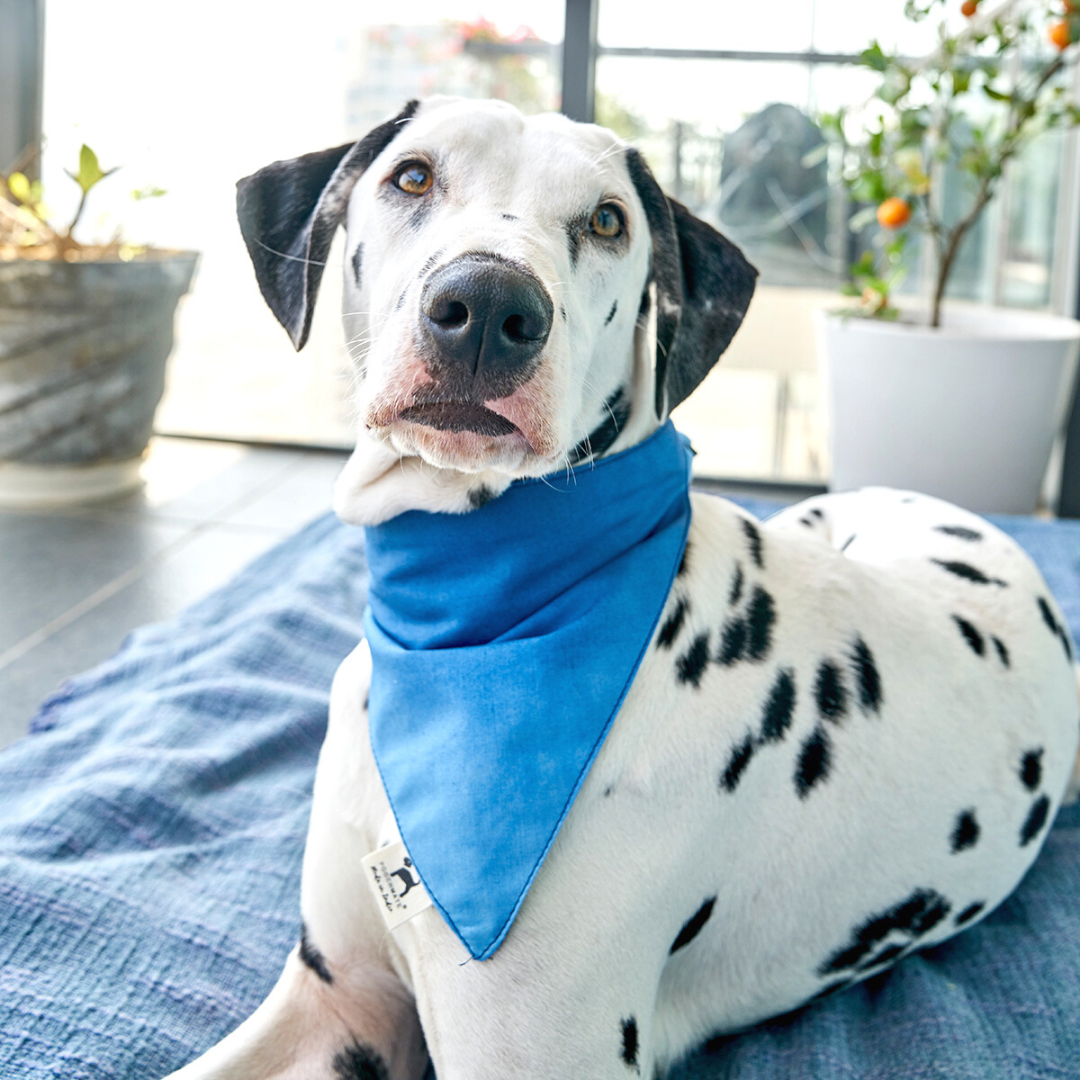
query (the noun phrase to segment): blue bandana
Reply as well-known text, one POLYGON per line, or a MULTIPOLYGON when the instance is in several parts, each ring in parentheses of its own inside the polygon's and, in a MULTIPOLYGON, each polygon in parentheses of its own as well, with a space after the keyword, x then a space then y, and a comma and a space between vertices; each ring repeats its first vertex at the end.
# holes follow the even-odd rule
POLYGON ((369 704, 371 744, 404 844, 435 906, 475 959, 488 959, 501 944, 597 753, 652 637, 681 559, 690 520, 689 486, 691 449, 670 421, 638 446, 570 472, 515 483, 489 504, 464 516, 411 511, 366 531, 371 580, 365 627, 374 662, 369 704))

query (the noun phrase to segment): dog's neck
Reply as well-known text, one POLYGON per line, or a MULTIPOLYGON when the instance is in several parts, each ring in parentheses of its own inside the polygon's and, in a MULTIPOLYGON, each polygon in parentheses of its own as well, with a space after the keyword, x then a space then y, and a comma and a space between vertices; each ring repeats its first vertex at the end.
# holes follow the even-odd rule
MULTIPOLYGON (((335 486, 333 508, 339 519, 353 525, 377 525, 410 510, 458 514, 469 512, 503 493, 516 478, 496 470, 469 473, 437 467, 416 456, 403 456, 389 444, 361 426, 355 448, 335 486)), ((655 414, 655 286, 649 286, 653 301, 649 306, 650 315, 636 325, 632 342, 626 352, 625 371, 632 393, 630 413, 617 438, 602 456, 606 457, 634 446, 656 431, 665 418, 655 414)), ((551 473, 558 472, 566 463, 553 462, 551 473)))

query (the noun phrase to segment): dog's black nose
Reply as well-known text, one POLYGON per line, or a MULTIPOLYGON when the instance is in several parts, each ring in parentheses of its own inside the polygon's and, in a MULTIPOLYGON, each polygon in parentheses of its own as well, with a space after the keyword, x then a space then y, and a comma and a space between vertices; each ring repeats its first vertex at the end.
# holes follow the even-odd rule
POLYGON ((489 400, 507 396, 534 374, 552 325, 553 303, 540 281, 528 272, 490 256, 470 255, 457 258, 430 276, 421 296, 421 328, 425 343, 425 361, 440 383, 474 400, 489 400))

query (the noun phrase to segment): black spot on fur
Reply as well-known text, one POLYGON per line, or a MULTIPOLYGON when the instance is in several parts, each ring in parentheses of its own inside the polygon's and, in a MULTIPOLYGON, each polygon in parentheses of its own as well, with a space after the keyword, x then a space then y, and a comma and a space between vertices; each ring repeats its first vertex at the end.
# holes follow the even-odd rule
POLYGON ((801 525, 812 528, 815 527, 815 522, 808 517, 803 517, 799 519, 801 525))
POLYGON ((794 680, 794 671, 790 669, 783 669, 777 675, 764 708, 760 739, 764 742, 777 742, 782 740, 791 724, 796 698, 796 692, 794 680))
POLYGON ((976 584, 992 584, 1003 587, 1007 587, 1007 582, 1000 579, 987 577, 981 570, 966 563, 958 561, 948 561, 936 559, 930 560, 950 573, 976 584))
POLYGON ((563 322, 567 322, 567 313, 564 305, 560 305, 560 316, 563 322))
POLYGON ((405 303, 407 295, 407 288, 399 297, 396 303, 395 310, 401 310, 405 303))
POLYGON ((1044 622, 1054 635, 1059 632, 1059 627, 1056 619, 1046 599, 1040 596, 1037 599, 1038 606, 1044 622))
POLYGON ((702 633, 696 637, 688 650, 677 659, 676 666, 678 680, 682 683, 690 683, 697 689, 700 685, 700 680, 709 658, 709 633, 702 633))
POLYGON ((723 628, 721 634, 721 641, 717 656, 717 662, 725 666, 729 666, 742 659, 745 653, 748 635, 747 623, 743 618, 737 617, 728 621, 723 628))
POLYGON ((632 404, 630 396, 623 387, 618 387, 607 399, 604 404, 604 419, 595 430, 578 444, 571 456, 572 464, 577 464, 590 457, 595 458, 606 452, 614 443, 623 429, 630 415, 632 404))
POLYGON ((1037 601, 1043 620, 1047 626, 1060 640, 1068 660, 1072 661, 1072 648, 1067 630, 1057 622, 1048 602, 1044 597, 1038 597, 1037 601))
POLYGON ((623 1020, 621 1024, 622 1034, 622 1059, 627 1066, 638 1070, 638 1031, 635 1018, 631 1016, 630 1018, 623 1020))
POLYGON ((968 621, 954 614, 952 618, 960 630, 970 648, 979 656, 983 656, 985 652, 985 642, 983 637, 979 631, 968 621))
POLYGON ((306 925, 302 925, 302 931, 299 946, 299 957, 304 964, 316 974, 318 978, 328 984, 333 984, 333 978, 325 959, 319 950, 312 945, 308 937, 308 931, 306 925))
POLYGON ((870 957, 859 965, 859 971, 866 971, 877 966, 893 962, 906 952, 909 946, 902 944, 895 944, 886 947, 876 954, 870 957))
POLYGON ((579 258, 582 235, 588 224, 588 217, 579 215, 564 224, 568 245, 568 250, 572 267, 576 267, 579 258))
MULTIPOLYGON (((871 917, 854 930, 848 943, 829 958, 819 969, 818 973, 823 976, 859 966, 867 955, 891 933, 898 932, 913 940, 930 932, 951 911, 951 905, 942 895, 931 889, 916 889, 912 894, 895 906, 871 917)), ((864 966, 868 967, 880 961, 881 953, 878 959, 864 966)), ((910 947, 910 942, 902 945, 901 949, 910 947)))
POLYGON ((761 534, 755 523, 746 518, 741 518, 742 527, 747 539, 752 560, 759 569, 764 569, 763 554, 763 546, 761 534))
POLYGON ((734 748, 721 779, 721 786, 729 793, 734 792, 738 784, 742 774, 752 757, 755 749, 755 743, 752 735, 748 734, 742 743, 734 748))
POLYGON ((657 644, 662 647, 670 649, 684 623, 686 615, 689 609, 689 601, 684 597, 680 597, 671 613, 663 624, 658 635, 657 644))
POLYGON ((819 713, 824 718, 836 723, 844 716, 847 706, 847 696, 839 669, 830 661, 825 660, 819 665, 815 685, 815 697, 819 713))
POLYGON ((823 520, 825 515, 821 508, 816 506, 809 509, 809 514, 815 517, 820 520, 823 520))
POLYGON ((1024 754, 1021 764, 1020 775, 1022 782, 1029 792, 1034 792, 1041 782, 1042 774, 1042 766, 1041 762, 1044 749, 1040 747, 1036 750, 1029 751, 1024 754))
POLYGON ((914 503, 917 497, 915 496, 906 496, 899 501, 903 504, 907 504, 914 503))
POLYGON ((801 748, 796 768, 795 779, 796 792, 801 799, 806 798, 814 786, 828 777, 831 756, 828 734, 820 725, 806 740, 801 748))
POLYGON ((691 546, 689 541, 687 541, 684 548, 676 575, 677 579, 683 577, 689 569, 690 561, 690 550, 691 546))
POLYGON ((961 812, 957 818, 949 840, 952 853, 957 853, 972 847, 977 843, 980 833, 980 829, 974 814, 974 810, 970 809, 961 812))
POLYGON ((847 549, 856 538, 857 534, 853 534, 840 546, 839 550, 841 553, 846 551, 847 549))
POLYGON ((514 221, 519 220, 518 216, 513 214, 503 213, 502 216, 503 219, 509 221, 514 221))
POLYGON ((736 563, 735 571, 728 597, 729 605, 733 606, 737 604, 742 597, 744 582, 744 576, 742 567, 740 563, 736 563))
POLYGON ((936 531, 970 542, 975 542, 983 539, 983 535, 979 532, 966 526, 952 525, 941 525, 935 527, 936 531))
POLYGON ((1010 666, 1010 655, 1008 650, 1004 643, 998 638, 995 635, 992 640, 1002 665, 1008 669, 1010 666))
POLYGON ((604 322, 604 326, 609 325, 613 319, 617 311, 617 300, 615 300, 604 322))
POLYGON ((699 934, 710 917, 716 900, 715 896, 706 900, 692 917, 683 925, 669 951, 669 955, 686 946, 699 934))
POLYGON ((1035 839, 1046 823, 1050 805, 1050 801, 1047 795, 1043 794, 1034 802, 1021 830, 1020 837, 1020 846, 1025 846, 1035 839))
POLYGON ((357 245, 351 260, 355 283, 359 289, 362 284, 362 267, 363 243, 357 245))
POLYGON ((962 926, 974 919, 985 907, 985 902, 980 901, 970 905, 955 917, 955 925, 962 926))
POLYGON ((383 1061, 378 1053, 354 1040, 352 1044, 335 1055, 332 1062, 335 1077, 339 1080, 389 1080, 389 1074, 383 1061))
POLYGON ((603 797, 609 797, 613 794, 614 790, 614 785, 608 785, 603 792, 603 797))
POLYGON ((469 491, 468 500, 471 508, 475 510, 481 508, 489 502, 495 497, 495 493, 488 487, 483 485, 469 491))
POLYGON ((747 612, 748 637, 747 642, 747 655, 752 660, 759 661, 765 658, 771 646, 772 627, 775 620, 775 608, 773 598, 759 586, 755 586, 747 612))
POLYGON ((879 712, 882 699, 881 679, 872 653, 861 637, 857 637, 853 648, 852 661, 859 693, 860 706, 866 711, 879 712))

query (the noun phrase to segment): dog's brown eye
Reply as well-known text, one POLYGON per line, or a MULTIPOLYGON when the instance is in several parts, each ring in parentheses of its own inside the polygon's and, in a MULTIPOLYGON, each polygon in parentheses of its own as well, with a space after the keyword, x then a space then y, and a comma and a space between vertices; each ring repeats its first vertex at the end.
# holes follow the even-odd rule
POLYGON ((406 165, 398 172, 395 178, 396 185, 404 192, 415 195, 424 195, 433 187, 433 173, 429 167, 421 163, 414 162, 406 165))
POLYGON ((611 203, 605 203, 596 208, 592 216, 590 223, 591 230, 598 235, 605 238, 614 238, 622 232, 622 214, 618 207, 611 203))

